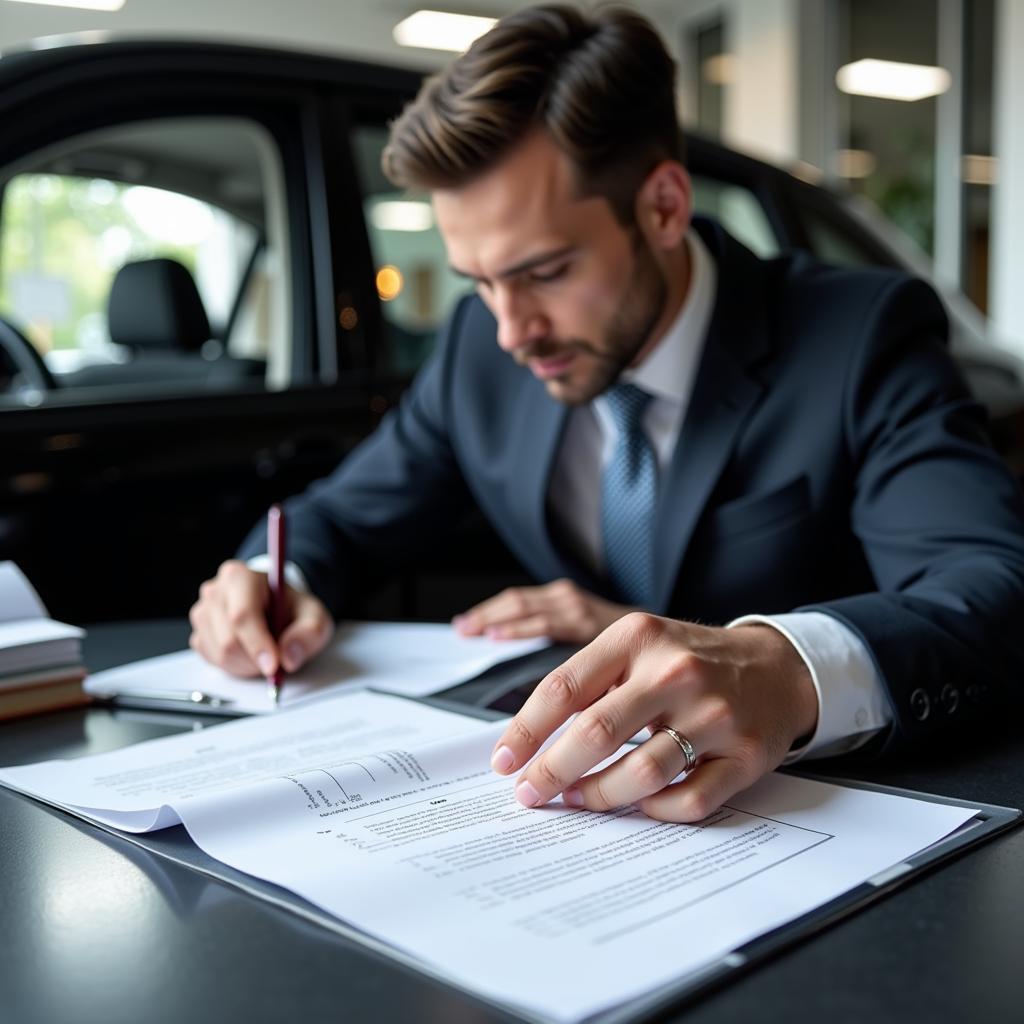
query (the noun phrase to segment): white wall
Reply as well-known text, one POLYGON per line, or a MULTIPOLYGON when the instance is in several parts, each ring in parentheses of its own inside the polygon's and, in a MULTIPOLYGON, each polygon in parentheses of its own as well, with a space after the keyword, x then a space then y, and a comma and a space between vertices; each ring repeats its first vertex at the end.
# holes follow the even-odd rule
POLYGON ((726 141, 775 162, 788 162, 796 157, 798 144, 798 110, 797 79, 799 63, 798 6, 796 0, 762 0, 758 3, 733 2, 734 20, 727 37, 732 51, 739 59, 739 73, 726 109, 726 141))
POLYGON ((725 92, 723 116, 723 141, 728 145, 776 163, 789 163, 797 158, 799 145, 799 73, 800 0, 679 0, 652 14, 677 54, 682 57, 681 80, 684 87, 680 106, 685 121, 694 118, 694 99, 686 84, 698 70, 685 66, 690 54, 680 53, 684 35, 719 17, 724 21, 726 50, 734 57, 734 79, 725 92))
POLYGON ((1024 234, 1024 64, 1020 57, 1024 50, 1024 4, 1017 0, 1001 0, 997 5, 995 75, 994 155, 998 158, 998 177, 993 196, 991 249, 990 312, 997 336, 1020 355, 1024 357, 1024 262, 1021 245, 1024 234))

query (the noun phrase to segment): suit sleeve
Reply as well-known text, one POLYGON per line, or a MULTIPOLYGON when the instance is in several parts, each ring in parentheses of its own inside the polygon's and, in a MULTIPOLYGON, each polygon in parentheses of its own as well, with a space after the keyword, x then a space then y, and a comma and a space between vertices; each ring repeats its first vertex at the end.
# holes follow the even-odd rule
POLYGON ((944 350, 945 314, 935 294, 921 282, 900 279, 883 292, 867 320, 847 375, 843 412, 848 454, 856 471, 850 518, 877 584, 878 590, 808 607, 836 617, 865 642, 885 687, 893 715, 892 742, 938 737, 1021 702, 1024 673, 1024 511, 1019 485, 987 442, 984 413, 972 399, 944 350))
MULTIPOLYGON (((304 493, 285 502, 288 519, 288 558, 300 568, 312 590, 338 619, 349 604, 369 579, 377 581, 428 547, 455 524, 472 503, 449 441, 447 413, 455 342, 468 303, 461 302, 442 331, 435 352, 416 377, 397 408, 388 414, 377 429, 350 453, 331 475, 311 485, 304 493)), ((237 555, 245 560, 266 550, 265 525, 259 524, 248 535, 237 555)))

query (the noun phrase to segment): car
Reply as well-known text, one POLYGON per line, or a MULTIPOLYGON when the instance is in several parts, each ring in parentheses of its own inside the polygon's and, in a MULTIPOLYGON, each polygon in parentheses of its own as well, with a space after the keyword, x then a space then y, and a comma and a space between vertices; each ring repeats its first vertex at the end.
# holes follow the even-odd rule
MULTIPOLYGON (((421 85, 417 72, 319 55, 226 43, 92 38, 6 53, 0 59, 0 406, 0 448, 5 466, 0 503, 0 558, 17 560, 57 617, 80 622, 184 615, 196 592, 269 505, 329 472, 391 409, 428 353, 446 310, 466 286, 449 271, 427 201, 395 191, 379 168, 388 125, 421 85)), ((849 199, 696 135, 686 139, 698 210, 712 215, 761 256, 800 246, 830 261, 919 269, 849 199)), ((354 609, 366 615, 442 618, 523 576, 481 517, 469 517, 444 548, 354 609)), ((991 408, 997 442, 1019 471, 1024 443, 1024 376, 1018 363, 986 340, 980 320, 949 296, 954 351, 978 395, 991 408)))

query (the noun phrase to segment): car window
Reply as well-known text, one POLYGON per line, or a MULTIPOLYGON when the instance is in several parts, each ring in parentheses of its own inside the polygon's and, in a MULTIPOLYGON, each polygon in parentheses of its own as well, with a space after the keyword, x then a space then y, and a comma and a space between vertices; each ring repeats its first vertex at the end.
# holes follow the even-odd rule
POLYGON ((263 129, 246 121, 221 118, 158 119, 94 132, 72 139, 0 172, 0 317, 34 347, 62 395, 94 400, 97 386, 132 397, 283 384, 289 359, 284 227, 275 215, 282 178, 275 166, 275 149, 263 129))
POLYGON ((443 241, 434 222, 432 208, 426 196, 416 196, 396 189, 388 182, 380 168, 381 154, 388 137, 387 128, 375 125, 363 125, 353 131, 354 154, 362 189, 365 218, 386 328, 388 359, 391 368, 403 372, 414 371, 432 351, 438 326, 457 298, 466 293, 468 284, 450 270, 443 241))
POLYGON ((762 258, 769 258, 778 254, 781 247, 764 208, 757 196, 747 188, 695 173, 693 180, 695 213, 709 216, 719 221, 728 232, 762 258))
POLYGON ((844 230, 816 211, 805 206, 800 211, 810 246, 816 257, 824 262, 842 266, 857 267, 868 267, 878 265, 878 257, 859 241, 848 229, 844 230))

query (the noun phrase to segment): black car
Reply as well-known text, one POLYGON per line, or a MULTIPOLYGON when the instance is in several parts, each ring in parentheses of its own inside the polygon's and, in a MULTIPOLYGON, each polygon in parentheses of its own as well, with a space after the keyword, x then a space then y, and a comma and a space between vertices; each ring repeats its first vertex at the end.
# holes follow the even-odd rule
MULTIPOLYGON (((184 613, 205 579, 271 503, 329 471, 377 423, 430 351, 436 328, 464 284, 450 274, 427 202, 395 192, 378 167, 389 121, 417 91, 420 75, 399 69, 299 53, 219 44, 103 41, 34 49, 0 57, 0 427, 3 473, 0 503, 0 559, 14 558, 32 579, 55 616, 80 622, 184 613)), ((762 256, 796 245, 834 262, 906 266, 905 259, 845 200, 800 178, 695 136, 686 143, 699 206, 762 256)), ((441 618, 521 574, 481 520, 463 524, 456 544, 367 602, 367 613, 441 618)), ((954 348, 977 393, 993 413, 997 441, 1019 470, 1024 449, 1024 389, 1017 364, 991 347, 953 298, 954 348)))

